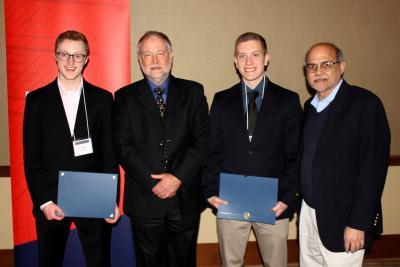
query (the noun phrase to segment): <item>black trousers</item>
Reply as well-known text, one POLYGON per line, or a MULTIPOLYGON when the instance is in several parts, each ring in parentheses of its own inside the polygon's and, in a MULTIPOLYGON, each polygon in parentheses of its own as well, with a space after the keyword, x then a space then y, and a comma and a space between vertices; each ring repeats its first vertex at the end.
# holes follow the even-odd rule
POLYGON ((172 205, 165 216, 162 218, 147 218, 135 216, 131 216, 132 230, 134 239, 137 267, 187 267, 196 266, 196 248, 199 225, 200 211, 190 216, 182 216, 178 205, 172 205))
POLYGON ((39 267, 62 267, 67 240, 71 223, 74 222, 76 226, 83 250, 87 267, 110 267, 110 250, 111 226, 106 223, 104 219, 72 218, 65 218, 60 221, 53 220, 49 221, 42 215, 38 215, 36 218, 36 227, 38 243, 39 263, 39 267))

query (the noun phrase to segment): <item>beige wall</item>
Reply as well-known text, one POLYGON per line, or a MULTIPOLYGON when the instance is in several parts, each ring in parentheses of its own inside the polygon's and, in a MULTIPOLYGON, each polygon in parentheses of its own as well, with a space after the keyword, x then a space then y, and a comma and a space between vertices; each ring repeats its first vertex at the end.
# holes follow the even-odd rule
POLYGON ((0 177, 0 249, 9 249, 13 248, 13 240, 12 221, 11 198, 11 194, 10 177, 3 178, 5 177, 0 177))
MULTIPOLYGON (((304 54, 310 45, 319 41, 333 41, 343 49, 347 63, 345 78, 350 82, 368 88, 380 96, 384 103, 389 117, 392 131, 392 154, 400 154, 400 90, 400 77, 397 66, 400 53, 398 46, 400 39, 400 1, 394 0, 377 1, 373 0, 338 0, 334 1, 296 0, 277 1, 269 0, 204 0, 200 1, 186 0, 155 0, 151 1, 131 0, 132 81, 141 78, 136 55, 136 44, 139 37, 146 31, 152 29, 163 31, 168 34, 173 43, 175 61, 173 72, 176 76, 195 80, 204 84, 209 103, 211 103, 214 93, 230 86, 238 81, 233 64, 233 43, 238 35, 246 31, 255 31, 267 37, 271 57, 268 75, 272 81, 298 92, 303 102, 309 97, 305 85, 302 68, 304 54)), ((5 61, 4 8, 1 0, 0 5, 0 165, 9 165, 5 61)), ((397 207, 400 184, 400 167, 391 167, 387 181, 384 197, 385 234, 400 234, 400 216, 397 211, 397 207)), ((11 216, 9 178, 0 178, 0 248, 8 248, 13 241, 4 234, 12 231, 9 223, 3 221, 11 216)), ((207 211, 203 214, 199 242, 216 242, 215 218, 207 211)), ((295 228, 292 222, 290 237, 295 238, 295 228)))

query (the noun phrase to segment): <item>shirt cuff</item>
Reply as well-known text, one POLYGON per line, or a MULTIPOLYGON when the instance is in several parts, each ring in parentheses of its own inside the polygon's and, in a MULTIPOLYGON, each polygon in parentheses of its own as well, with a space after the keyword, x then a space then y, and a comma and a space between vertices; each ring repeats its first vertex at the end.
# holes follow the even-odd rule
POLYGON ((44 207, 45 207, 50 204, 54 202, 53 201, 49 201, 45 203, 40 206, 40 208, 43 212, 44 207))

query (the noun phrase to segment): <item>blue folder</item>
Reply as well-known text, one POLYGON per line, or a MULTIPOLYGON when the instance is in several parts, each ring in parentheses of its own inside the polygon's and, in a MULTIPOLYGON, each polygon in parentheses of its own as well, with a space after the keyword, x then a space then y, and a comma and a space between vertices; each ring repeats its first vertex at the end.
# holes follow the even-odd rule
POLYGON ((268 224, 275 224, 275 214, 272 210, 277 201, 278 179, 274 178, 251 176, 247 176, 224 173, 220 173, 220 188, 219 197, 229 202, 229 205, 220 205, 218 209, 217 217, 220 218, 243 221, 258 222, 268 224))
POLYGON ((58 196, 57 205, 63 210, 66 217, 104 218, 113 218, 115 209, 117 192, 118 178, 118 174, 80 172, 59 171, 58 196))

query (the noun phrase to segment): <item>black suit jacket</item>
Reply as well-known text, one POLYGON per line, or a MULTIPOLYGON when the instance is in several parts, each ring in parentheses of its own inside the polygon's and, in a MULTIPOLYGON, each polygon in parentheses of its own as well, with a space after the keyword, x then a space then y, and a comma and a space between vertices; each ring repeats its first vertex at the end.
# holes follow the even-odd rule
MULTIPOLYGON (((267 80, 264 97, 257 117, 252 142, 249 141, 242 99, 242 91, 240 83, 215 95, 210 114, 211 120, 211 131, 208 146, 208 154, 206 166, 203 177, 204 197, 208 198, 219 193, 219 174, 222 172, 278 178, 278 199, 293 208, 296 207, 297 170, 296 166, 302 119, 302 111, 298 95, 267 80)), ((288 208, 278 219, 285 218, 291 215, 292 209, 288 208)))
MULTIPOLYGON (((34 206, 34 214, 42 214, 39 207, 50 200, 57 204, 58 174, 59 170, 73 171, 102 172, 117 173, 117 166, 112 141, 112 111, 113 101, 112 94, 85 81, 84 84, 90 132, 94 153, 77 157, 74 156, 72 139, 56 79, 51 83, 27 94, 24 114, 23 137, 25 176, 34 206)), ((81 94, 74 131, 76 138, 79 139, 88 137, 83 99, 81 94)))
POLYGON ((208 115, 208 107, 202 85, 195 82, 176 78, 171 75, 169 84, 166 108, 166 116, 164 125, 160 123, 160 113, 148 84, 144 79, 127 86, 117 91, 115 95, 114 140, 119 161, 125 171, 125 178, 124 211, 129 215, 134 216, 158 218, 163 217, 171 199, 164 200, 159 198, 152 192, 152 188, 157 184, 158 180, 151 178, 151 174, 163 173, 164 155, 159 142, 163 139, 167 140, 167 156, 169 161, 168 172, 176 176, 182 183, 177 193, 183 216, 198 213, 200 185, 199 173, 204 154, 209 122, 208 115))
MULTIPOLYGON (((365 231, 366 235, 366 248, 370 247, 373 235, 382 232, 381 196, 383 191, 390 154, 390 131, 384 108, 379 98, 372 93, 364 89, 349 85, 344 80, 335 98, 330 104, 330 109, 325 122, 315 154, 312 165, 312 175, 315 198, 315 206, 319 235, 325 247, 334 252, 340 252, 344 251, 343 233, 346 226, 365 231)), ((311 97, 305 104, 305 113, 309 112, 311 97)))

